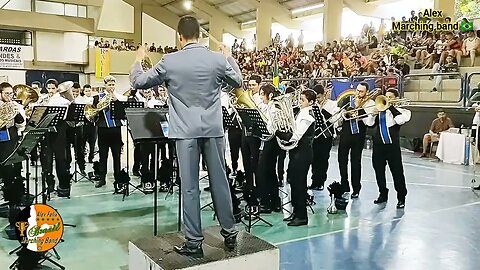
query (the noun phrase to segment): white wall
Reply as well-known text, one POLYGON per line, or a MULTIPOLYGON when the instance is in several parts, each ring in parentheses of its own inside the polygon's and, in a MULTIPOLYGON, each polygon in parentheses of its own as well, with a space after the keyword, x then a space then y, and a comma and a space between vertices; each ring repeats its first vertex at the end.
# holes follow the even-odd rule
POLYGON ((25 84, 26 78, 26 71, 24 70, 0 70, 0 77, 5 76, 7 77, 7 82, 8 82, 13 85, 20 84, 25 84))
POLYGON ((168 26, 162 23, 150 16, 142 12, 142 39, 143 43, 148 43, 150 46, 153 42, 158 49, 159 44, 163 47, 168 46, 175 47, 176 43, 176 31, 168 26))
POLYGON ((99 30, 114 31, 132 33, 134 32, 134 8, 130 5, 122 0, 104 0, 102 11, 100 15, 99 22, 97 27, 99 30))
POLYGON ((87 47, 88 49, 88 37, 86 34, 69 32, 64 33, 42 32, 37 32, 36 37, 36 43, 37 61, 44 61, 68 63, 72 63, 79 64, 88 62, 87 47))

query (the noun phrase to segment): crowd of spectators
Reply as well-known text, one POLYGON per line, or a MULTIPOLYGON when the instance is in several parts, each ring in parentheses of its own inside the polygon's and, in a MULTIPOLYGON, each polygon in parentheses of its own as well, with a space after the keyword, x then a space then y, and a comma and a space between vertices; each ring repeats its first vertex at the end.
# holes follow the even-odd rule
MULTIPOLYGON (((115 38, 110 44, 110 40, 104 40, 103 38, 99 38, 101 39, 96 41, 95 42, 94 46, 100 48, 107 48, 116 50, 121 51, 134 51, 138 49, 141 45, 140 43, 136 45, 132 43, 131 44, 127 42, 123 41, 118 42, 115 38)), ((156 47, 155 43, 150 44, 149 46, 146 42, 144 45, 150 52, 165 53, 169 53, 177 51, 177 50, 176 46, 175 48, 167 46, 164 47, 160 46, 156 47)))

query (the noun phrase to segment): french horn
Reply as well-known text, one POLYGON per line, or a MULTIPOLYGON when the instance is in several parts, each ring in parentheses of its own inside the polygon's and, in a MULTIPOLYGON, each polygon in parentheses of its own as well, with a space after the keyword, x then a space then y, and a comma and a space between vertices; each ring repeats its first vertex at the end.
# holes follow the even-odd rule
POLYGON ((22 106, 27 107, 29 104, 37 102, 39 99, 39 93, 29 86, 28 85, 18 84, 13 87, 13 89, 16 94, 16 99, 21 101, 22 106))
POLYGON ((4 128, 5 127, 15 118, 19 111, 17 106, 14 101, 9 101, 11 102, 5 102, 0 105, 0 129, 4 128))

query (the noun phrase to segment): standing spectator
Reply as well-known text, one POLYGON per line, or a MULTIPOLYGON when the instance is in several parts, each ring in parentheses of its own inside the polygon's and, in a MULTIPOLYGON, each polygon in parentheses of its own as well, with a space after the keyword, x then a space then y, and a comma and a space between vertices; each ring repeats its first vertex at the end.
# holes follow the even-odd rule
POLYGON ((300 35, 298 38, 298 49, 301 51, 303 51, 304 45, 304 39, 303 30, 301 30, 300 35))

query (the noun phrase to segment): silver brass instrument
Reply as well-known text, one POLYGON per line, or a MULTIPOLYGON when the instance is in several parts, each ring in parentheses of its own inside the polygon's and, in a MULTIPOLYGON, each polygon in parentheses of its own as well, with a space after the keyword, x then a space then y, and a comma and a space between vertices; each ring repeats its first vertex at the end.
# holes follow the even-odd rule
POLYGON ((95 106, 91 104, 87 104, 84 109, 84 114, 86 119, 91 122, 95 122, 98 120, 98 116, 99 112, 107 108, 114 99, 114 95, 111 93, 107 92, 105 96, 99 100, 98 104, 95 106))
POLYGON ((5 102, 0 105, 0 129, 5 127, 15 118, 19 111, 18 107, 16 106, 15 101, 11 101, 9 102, 5 102))
MULTIPOLYGON (((273 98, 273 106, 275 106, 276 110, 270 110, 270 115, 273 126, 274 133, 273 134, 277 131, 289 133, 293 133, 295 129, 295 117, 293 109, 296 98, 296 93, 290 93, 286 94, 273 98)), ((288 142, 282 140, 277 137, 277 141, 281 149, 288 151, 296 147, 298 143, 298 141, 292 143, 288 142)), ((295 92, 300 92, 299 90, 295 92)))
POLYGON ((74 101, 73 91, 72 91, 74 83, 71 81, 66 81, 58 85, 58 93, 64 98, 72 102, 74 101))

